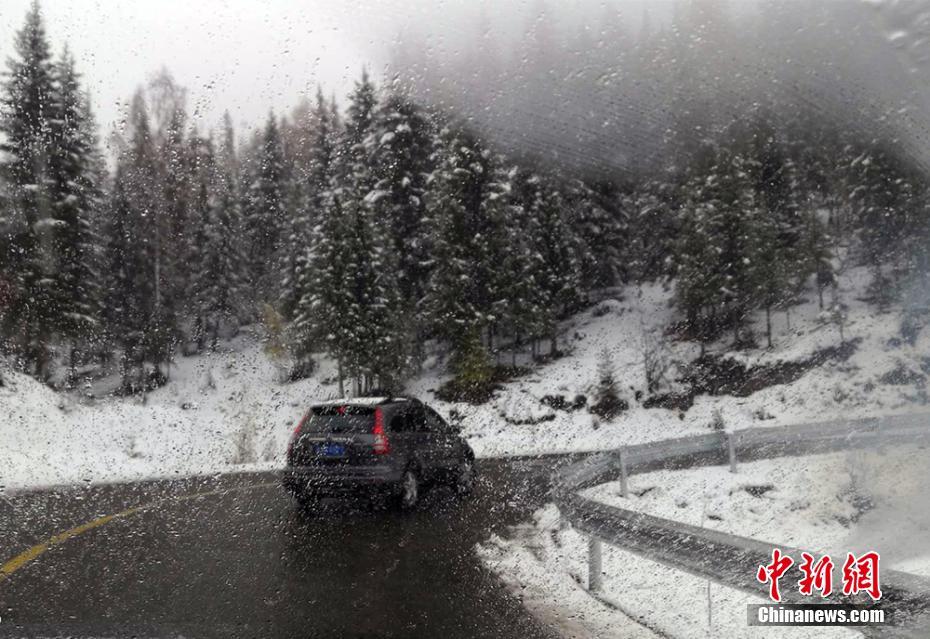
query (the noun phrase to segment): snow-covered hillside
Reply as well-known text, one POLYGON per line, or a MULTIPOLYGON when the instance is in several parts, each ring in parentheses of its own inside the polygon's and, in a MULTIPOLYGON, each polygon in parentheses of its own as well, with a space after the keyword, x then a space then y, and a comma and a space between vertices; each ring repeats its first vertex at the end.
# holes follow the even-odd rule
MULTIPOLYGON (((689 411, 647 408, 635 396, 646 387, 643 348, 644 336, 660 345, 666 359, 686 364, 700 355, 697 343, 660 337, 674 321, 670 290, 657 285, 628 289, 564 324, 566 355, 505 386, 490 403, 481 406, 443 405, 444 410, 457 410, 476 450, 485 455, 495 455, 594 450, 706 431, 713 426, 734 429, 920 411, 927 400, 927 373, 930 369, 930 331, 919 332, 913 346, 900 337, 902 309, 895 306, 882 313, 861 299, 869 278, 864 269, 851 269, 840 282, 840 295, 849 308, 844 328, 845 339, 855 344, 848 359, 828 359, 789 383, 770 386, 746 397, 698 395, 689 411), (587 410, 559 410, 542 403, 543 398, 561 396, 570 404, 579 393, 590 401, 596 382, 599 355, 606 347, 614 363, 617 383, 631 408, 609 422, 594 419, 587 410)), ((764 366, 782 362, 801 362, 841 343, 837 326, 822 316, 815 294, 808 301, 791 309, 790 318, 782 313, 773 315, 774 348, 764 348, 764 315, 756 315, 754 329, 762 347, 743 351, 729 351, 729 335, 708 347, 708 352, 724 355, 748 366, 764 366)), ((442 379, 428 376, 413 385, 418 395, 427 399, 442 379)))
POLYGON ((254 335, 244 333, 212 354, 177 359, 168 384, 148 394, 144 402, 138 398, 106 398, 87 403, 72 395, 58 394, 26 376, 6 372, 0 394, 0 484, 10 489, 52 484, 114 481, 156 476, 165 477, 279 465, 301 406, 327 392, 315 378, 292 384, 277 384, 279 374, 254 335))
MULTIPOLYGON (((772 386, 745 397, 698 395, 689 411, 645 407, 636 391, 644 390, 643 335, 659 342, 667 360, 688 363, 699 355, 698 344, 660 337, 674 319, 669 290, 657 285, 626 289, 563 324, 562 357, 543 365, 528 365, 528 373, 503 385, 490 402, 479 406, 438 401, 434 394, 446 377, 443 361, 435 359, 420 378, 412 381, 408 390, 459 423, 479 457, 592 450, 704 431, 712 427, 740 428, 921 410, 927 396, 925 372, 930 364, 930 335, 919 332, 913 346, 900 338, 901 309, 893 308, 883 314, 859 299, 867 276, 853 269, 841 283, 841 294, 850 308, 844 331, 847 340, 857 340, 854 352, 844 361, 828 360, 790 383, 772 386), (610 352, 619 388, 631 408, 609 422, 594 418, 586 407, 569 408, 580 394, 590 405, 602 350, 610 352), (560 396, 568 406, 556 409, 560 396)), ((281 372, 263 350, 258 333, 244 330, 236 339, 222 342, 218 352, 175 360, 169 384, 147 395, 146 400, 108 397, 89 402, 75 395, 59 394, 25 376, 5 372, 0 399, 0 483, 8 490, 48 484, 93 482, 280 466, 291 430, 307 403, 337 395, 333 364, 322 359, 313 379, 280 384, 281 372)), ((710 345, 709 352, 723 353, 750 366, 781 361, 802 361, 819 350, 840 344, 837 327, 821 318, 815 298, 791 311, 790 328, 784 314, 775 315, 775 348, 727 353, 727 341, 710 345)), ((756 331, 761 334, 763 318, 758 317, 756 331)))
MULTIPOLYGON (((925 449, 896 447, 875 451, 858 451, 740 464, 737 475, 725 467, 659 471, 629 478, 630 498, 620 498, 618 482, 610 482, 586 491, 595 499, 671 519, 778 543, 838 554, 880 549, 886 567, 922 575, 928 574, 925 449)), ((640 439, 646 429, 669 436, 716 427, 730 429, 925 411, 930 336, 918 329, 913 344, 902 336, 903 308, 890 308, 882 314, 861 299, 868 276, 861 270, 852 270, 841 282, 840 295, 849 308, 843 333, 856 347, 848 357, 828 358, 789 383, 770 386, 744 397, 699 395, 687 412, 645 408, 635 403, 628 413, 595 431, 578 415, 579 441, 597 441, 606 447, 640 439)), ((854 635, 848 629, 746 628, 745 604, 763 600, 698 578, 615 547, 604 547, 604 604, 590 597, 577 608, 580 618, 593 628, 608 628, 597 636, 624 636, 628 619, 633 618, 662 636, 845 637, 854 635), (675 601, 674 611, 656 601, 675 601)), ((567 600, 579 597, 587 578, 587 537, 572 529, 562 529, 556 506, 548 505, 506 538, 494 537, 478 549, 488 566, 502 574, 515 591, 567 600)), ((791 310, 790 329, 784 314, 775 316, 775 346, 725 354, 750 367, 803 361, 840 343, 837 325, 822 317, 815 299, 791 310)), ((635 319, 641 311, 645 322, 666 323, 669 317, 664 297, 652 288, 638 305, 632 296, 608 305, 632 337, 625 341, 598 317, 578 318, 586 330, 614 352, 625 387, 643 388, 643 370, 635 319)), ((578 391, 594 377, 590 361, 585 368, 590 377, 539 375, 567 393, 578 391)), ((693 343, 670 344, 676 357, 686 361, 697 356, 693 343)), ((598 344, 576 341, 575 361, 593 357, 598 344)), ((726 353, 725 343, 711 344, 710 352, 726 353)), ((758 317, 755 329, 761 335, 764 318, 758 317)))

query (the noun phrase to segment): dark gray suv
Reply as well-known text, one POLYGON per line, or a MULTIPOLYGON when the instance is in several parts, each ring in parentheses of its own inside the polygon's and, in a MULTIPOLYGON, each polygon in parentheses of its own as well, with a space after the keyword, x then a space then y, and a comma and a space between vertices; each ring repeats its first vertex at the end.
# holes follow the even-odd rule
POLYGON ((437 482, 450 483, 460 495, 470 494, 475 480, 474 454, 457 429, 450 425, 435 411, 416 399, 403 397, 366 397, 329 401, 312 406, 295 429, 288 448, 283 484, 302 504, 308 505, 323 497, 362 496, 376 499, 393 498, 404 508, 412 508, 417 504, 422 486, 437 482))

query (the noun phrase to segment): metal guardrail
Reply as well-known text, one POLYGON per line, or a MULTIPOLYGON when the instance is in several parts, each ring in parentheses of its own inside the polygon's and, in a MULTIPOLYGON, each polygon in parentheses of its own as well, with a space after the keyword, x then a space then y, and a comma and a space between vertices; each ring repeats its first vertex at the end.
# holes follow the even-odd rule
MULTIPOLYGON (((900 444, 930 444, 930 414, 895 416, 879 419, 846 420, 713 433, 630 446, 612 451, 594 454, 555 472, 553 479, 555 501, 565 522, 589 536, 589 590, 596 593, 602 586, 602 542, 620 547, 669 566, 751 594, 766 596, 766 587, 755 579, 757 566, 768 563, 776 547, 800 564, 802 550, 695 526, 601 503, 581 496, 577 491, 619 477, 622 497, 628 496, 628 476, 653 470, 727 464, 736 472, 739 462, 862 448, 878 448, 900 444)), ((930 580, 910 574, 886 569, 881 572, 883 600, 893 610, 895 625, 857 628, 869 637, 930 637, 930 580)), ((782 594, 786 603, 811 603, 790 588, 782 594)), ((864 603, 862 599, 831 597, 830 603, 864 603)))

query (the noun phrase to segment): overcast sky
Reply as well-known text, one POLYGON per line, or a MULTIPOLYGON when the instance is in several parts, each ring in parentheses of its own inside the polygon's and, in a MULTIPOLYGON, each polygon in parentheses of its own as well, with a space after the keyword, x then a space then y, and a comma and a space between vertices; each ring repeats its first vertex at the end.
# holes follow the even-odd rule
MULTIPOLYGON (((264 119, 269 108, 290 109, 304 92, 314 93, 318 82, 341 97, 366 64, 377 78, 387 61, 399 33, 414 30, 431 34, 430 44, 452 56, 461 54, 462 33, 473 34, 480 23, 489 23, 503 36, 525 29, 532 15, 545 5, 549 8, 547 18, 562 24, 574 24, 580 15, 601 16, 605 0, 533 0, 518 3, 487 0, 43 0, 42 6, 50 39, 57 54, 67 41, 76 57, 86 85, 91 90, 99 121, 105 130, 118 119, 119 103, 128 101, 136 87, 165 66, 190 93, 191 108, 199 107, 203 122, 213 124, 227 107, 238 125, 253 125, 264 119)), ((20 26, 32 0, 0 0, 0 60, 4 63, 11 52, 13 36, 20 26)), ((643 0, 606 0, 627 9, 635 20, 643 14, 643 0)), ((657 7, 670 0, 648 0, 657 7)))
MULTIPOLYGON (((164 66, 168 68, 179 83, 189 89, 190 110, 197 110, 203 124, 211 127, 228 107, 238 125, 252 125, 263 120, 270 108, 287 109, 294 105, 302 91, 314 93, 317 83, 342 95, 365 64, 383 64, 372 55, 382 47, 367 46, 364 35, 346 32, 346 13, 359 3, 321 0, 157 0, 46 0, 42 4, 49 35, 57 55, 66 41, 74 52, 86 87, 90 88, 101 128, 108 130, 119 117, 119 104, 128 100, 135 88, 164 66)), ((21 26, 31 0, 0 0, 0 58, 4 63, 11 53, 14 34, 21 26)))
MULTIPOLYGON (((534 90, 540 79, 520 72, 531 65, 516 45, 535 27, 590 36, 583 47, 554 52, 582 70, 617 41, 635 43, 638 26, 670 21, 673 0, 42 0, 47 29, 57 56, 68 42, 91 94, 105 141, 135 89, 164 67, 188 90, 188 107, 202 131, 216 125, 227 109, 240 130, 262 124, 270 108, 284 114, 319 85, 342 98, 365 65, 378 81, 394 49, 405 49, 410 68, 420 64, 439 70, 430 87, 431 96, 442 94, 442 89, 472 76, 477 86, 462 82, 466 94, 451 104, 479 117, 496 117, 489 128, 531 147, 564 148, 607 168, 643 156, 644 145, 656 146, 665 125, 662 121, 638 136, 638 122, 653 119, 676 96, 678 75, 668 69, 609 82, 593 82, 587 92, 558 96, 563 86, 575 90, 570 69, 534 90), (488 77, 490 65, 481 66, 482 56, 510 58, 511 76, 488 77), (626 37, 604 37, 602 28, 611 12, 622 22, 626 37)), ((749 79, 774 77, 784 87, 800 86, 808 101, 822 104, 836 118, 842 110, 872 132, 893 112, 895 120, 911 119, 892 131, 918 141, 930 166, 930 62, 911 68, 915 61, 930 61, 930 53, 917 45, 930 41, 930 17, 925 0, 845 0, 808 4, 806 0, 763 0, 769 6, 785 3, 780 25, 768 15, 743 47, 726 58, 741 74, 723 66, 706 70, 714 77, 723 77, 702 90, 732 96, 731 103, 756 99, 746 88, 749 79), (861 42, 862 33, 874 35, 877 24, 889 38, 861 42), (863 112, 862 102, 882 102, 863 112), (864 7, 896 9, 868 13, 864 7), (898 57, 888 55, 890 41, 898 57)), ((12 53, 13 35, 22 25, 31 0, 0 0, 0 65, 12 53)), ((730 13, 749 15, 760 0, 691 0, 691 6, 728 7, 730 13)), ((613 74, 612 62, 601 60, 604 70, 613 74)), ((592 78, 599 78, 600 69, 589 69, 592 78)))

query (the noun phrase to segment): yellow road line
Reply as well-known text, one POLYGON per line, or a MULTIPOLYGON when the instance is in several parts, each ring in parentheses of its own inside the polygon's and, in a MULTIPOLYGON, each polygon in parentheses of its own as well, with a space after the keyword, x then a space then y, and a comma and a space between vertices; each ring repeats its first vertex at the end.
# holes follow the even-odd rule
POLYGON ((140 507, 125 510, 118 513, 104 516, 75 527, 53 536, 46 541, 33 546, 0 566, 0 580, 5 579, 18 570, 41 555, 49 549, 71 538, 101 526, 115 519, 125 517, 139 511, 140 507))
POLYGON ((106 515, 57 534, 17 555, 0 566, 0 583, 15 572, 34 560, 51 548, 79 535, 104 525, 114 520, 126 517, 162 504, 168 501, 184 501, 198 498, 254 489, 277 485, 270 482, 251 486, 198 493, 172 498, 166 498, 147 504, 127 509, 114 514, 106 515))

